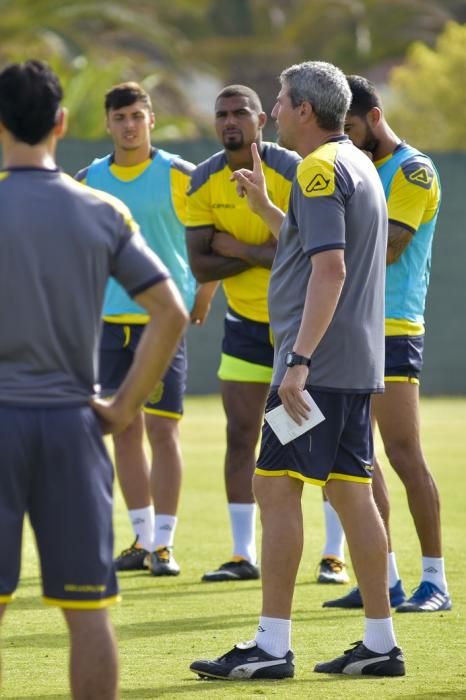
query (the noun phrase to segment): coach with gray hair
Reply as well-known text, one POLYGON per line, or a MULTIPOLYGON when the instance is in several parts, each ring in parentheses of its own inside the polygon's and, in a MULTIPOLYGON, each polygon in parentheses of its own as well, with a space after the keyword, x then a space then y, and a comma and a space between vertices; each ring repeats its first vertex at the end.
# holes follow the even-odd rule
POLYGON ((384 192, 372 162, 344 136, 344 121, 352 96, 343 72, 329 63, 307 62, 287 68, 280 76, 281 88, 272 115, 276 122, 281 145, 297 151, 303 158, 291 191, 289 209, 286 216, 269 201, 258 155, 253 144, 254 169, 233 174, 253 210, 262 217, 279 240, 269 287, 269 312, 275 344, 274 371, 265 413, 277 408, 299 425, 302 433, 290 440, 280 440, 266 420, 263 428, 261 448, 254 479, 254 488, 262 520, 262 612, 254 641, 238 645, 218 659, 195 661, 190 668, 203 677, 236 679, 283 678, 294 676, 294 658, 291 649, 291 609, 296 577, 303 547, 302 493, 304 482, 324 487, 343 524, 364 603, 365 619, 363 640, 334 660, 315 665, 315 672, 354 675, 396 676, 405 675, 404 659, 395 639, 389 605, 387 579, 387 538, 373 497, 371 485, 373 449, 370 415, 371 395, 384 390, 384 298, 387 215, 384 192), (309 430, 308 424, 316 412, 312 399, 326 418, 309 430))

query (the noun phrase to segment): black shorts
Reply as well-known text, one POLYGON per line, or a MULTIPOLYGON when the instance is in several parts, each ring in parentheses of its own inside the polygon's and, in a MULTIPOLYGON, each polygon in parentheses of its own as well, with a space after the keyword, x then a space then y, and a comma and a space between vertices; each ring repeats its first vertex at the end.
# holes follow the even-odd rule
POLYGON ((419 378, 423 365, 424 335, 411 336, 386 336, 385 341, 385 381, 390 382, 407 382, 419 383, 419 378))
POLYGON ((224 381, 256 382, 270 384, 271 379, 274 353, 269 324, 252 320, 238 314, 229 307, 225 317, 221 362, 218 372, 218 377, 224 381))
POLYGON ((118 599, 118 589, 113 562, 112 500, 113 468, 103 441, 98 419, 89 406, 42 408, 11 407, 3 405, 0 409, 0 603, 10 602, 19 580, 23 521, 27 512, 36 538, 42 575, 44 602, 65 608, 92 609, 105 607, 118 599))
MULTIPOLYGON (((99 381, 104 394, 114 393, 122 383, 133 361, 135 352, 141 336, 145 328, 145 324, 122 324, 103 322, 100 350, 100 358, 99 381)), ((163 378, 155 388, 144 405, 145 412, 177 419, 183 415, 183 400, 186 389, 187 373, 187 363, 186 342, 184 338, 178 347, 170 365, 163 378)))
MULTIPOLYGON (((373 444, 370 411, 370 394, 363 394, 320 391, 306 387, 325 417, 324 421, 286 445, 282 445, 266 421, 263 425, 261 447, 257 462, 256 473, 263 476, 280 476, 287 475, 322 487, 330 478, 364 483, 371 483, 373 467, 373 444)), ((282 404, 276 387, 270 391, 266 407, 266 412, 282 404)))

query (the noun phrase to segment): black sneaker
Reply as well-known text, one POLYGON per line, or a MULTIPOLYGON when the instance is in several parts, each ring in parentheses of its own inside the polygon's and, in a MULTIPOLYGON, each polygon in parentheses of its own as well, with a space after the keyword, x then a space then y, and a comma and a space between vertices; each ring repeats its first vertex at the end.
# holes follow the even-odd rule
POLYGON ((260 572, 259 567, 251 563, 244 559, 234 560, 225 563, 215 570, 204 574, 201 580, 205 582, 233 581, 240 580, 251 580, 260 578, 260 572))
POLYGON ((195 661, 190 665, 190 670, 198 674, 200 678, 231 680, 276 679, 292 678, 294 674, 294 656, 292 650, 288 651, 284 658, 274 657, 259 648, 254 640, 238 644, 230 651, 224 655, 213 660, 201 660, 195 661))
MULTIPOLYGON (((322 607, 342 608, 349 609, 363 608, 363 603, 360 591, 358 587, 356 587, 351 590, 346 595, 336 599, 325 601, 322 605, 322 607)), ((391 607, 397 607, 401 605, 406 597, 401 580, 398 580, 396 584, 391 588, 389 590, 390 603, 391 607)))
POLYGON ((161 547, 148 555, 148 567, 152 575, 157 576, 177 576, 180 572, 180 568, 174 558, 172 552, 172 548, 168 547, 161 547))
POLYGON ((119 556, 114 559, 114 566, 117 571, 143 570, 148 568, 144 560, 149 553, 147 550, 138 545, 138 537, 137 537, 130 547, 122 551, 119 556))
POLYGON ((384 654, 371 651, 365 647, 363 643, 359 641, 354 643, 352 649, 345 650, 343 655, 331 661, 317 664, 314 668, 314 672, 320 673, 354 675, 391 676, 401 676, 405 675, 405 666, 403 654, 400 648, 394 646, 391 651, 384 654))

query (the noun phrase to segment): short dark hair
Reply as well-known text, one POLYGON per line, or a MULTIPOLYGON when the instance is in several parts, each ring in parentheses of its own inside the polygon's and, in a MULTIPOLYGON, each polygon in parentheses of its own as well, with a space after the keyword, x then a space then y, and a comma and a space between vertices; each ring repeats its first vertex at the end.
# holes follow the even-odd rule
POLYGON ((382 110, 382 103, 374 85, 370 81, 363 77, 358 75, 349 75, 347 79, 352 95, 352 99, 349 110, 352 115, 360 117, 365 117, 372 108, 376 107, 382 110))
POLYGON ((125 82, 113 86, 105 93, 105 110, 107 114, 109 110, 121 109, 120 108, 129 106, 139 101, 145 104, 148 110, 152 113, 152 105, 150 96, 137 82, 125 82))
POLYGON ((247 86, 236 84, 230 85, 223 88, 218 94, 215 101, 216 102, 221 98, 240 96, 248 98, 251 108, 257 113, 263 112, 262 104, 258 94, 251 88, 247 86))
POLYGON ((46 63, 36 60, 29 60, 22 63, 10 64, 0 72, 0 119, 8 131, 13 135, 15 139, 33 146, 41 142, 52 130, 56 124, 59 109, 63 94, 59 79, 46 63))

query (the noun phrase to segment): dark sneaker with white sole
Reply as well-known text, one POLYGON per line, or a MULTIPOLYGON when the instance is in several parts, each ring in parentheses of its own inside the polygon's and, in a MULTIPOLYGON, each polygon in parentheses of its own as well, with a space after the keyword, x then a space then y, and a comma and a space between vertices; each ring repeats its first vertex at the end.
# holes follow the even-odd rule
POLYGON ((203 575, 201 581, 206 582, 236 581, 239 580, 255 580, 260 578, 260 572, 259 567, 244 559, 237 560, 232 560, 223 564, 217 569, 203 575))
POLYGON ((346 584, 350 580, 346 570, 346 563, 335 556, 324 556, 321 560, 318 566, 317 582, 324 584, 346 584))
MULTIPOLYGON (((325 601, 322 605, 322 607, 326 607, 352 609, 363 608, 363 602, 359 588, 356 587, 351 590, 346 595, 336 599, 325 601)), ((402 604, 406 597, 401 580, 398 580, 396 584, 389 589, 390 606, 396 608, 402 604)))
POLYGON ((146 560, 150 573, 154 576, 176 576, 180 574, 180 568, 173 556, 172 549, 171 547, 160 547, 148 555, 146 560))
POLYGON ((331 661, 317 664, 314 669, 315 673, 340 674, 356 676, 404 676, 406 672, 403 654, 400 648, 395 647, 390 651, 384 654, 371 651, 361 642, 355 642, 352 649, 346 650, 343 655, 331 661))
POLYGON ((123 550, 118 557, 114 558, 114 566, 117 571, 122 571, 143 570, 148 568, 146 564, 145 560, 149 552, 138 544, 138 536, 129 548, 123 550))
POLYGON ((222 656, 212 660, 201 660, 195 661, 190 665, 190 670, 198 674, 200 678, 230 680, 281 679, 294 677, 294 656, 291 650, 282 658, 274 657, 259 648, 254 640, 248 642, 237 644, 233 649, 222 656))
POLYGON ((450 596, 446 593, 442 592, 435 584, 427 581, 422 581, 418 588, 414 590, 413 595, 408 599, 403 602, 397 607, 396 612, 415 612, 419 613, 445 611, 451 610, 452 606, 452 602, 450 596))

